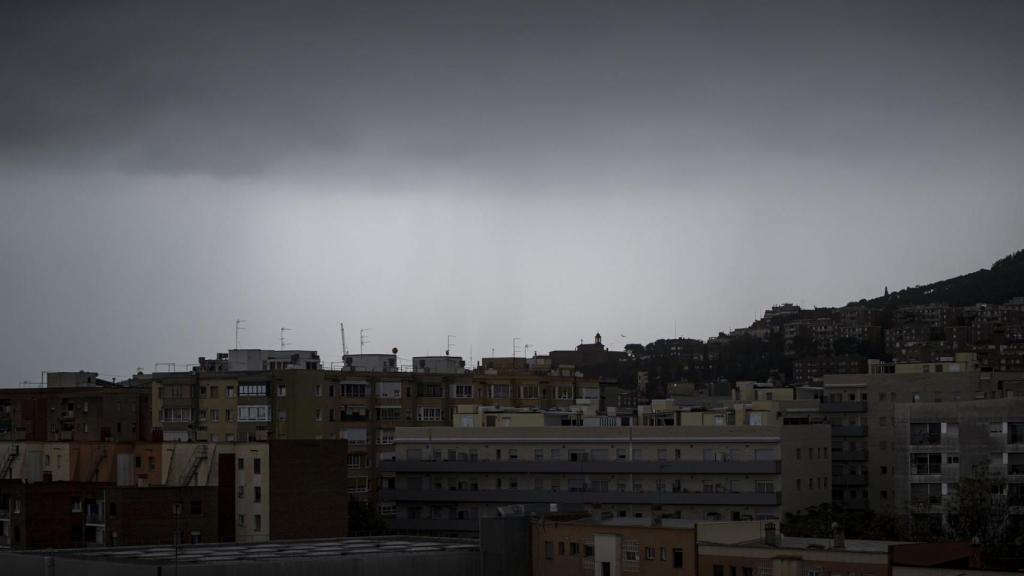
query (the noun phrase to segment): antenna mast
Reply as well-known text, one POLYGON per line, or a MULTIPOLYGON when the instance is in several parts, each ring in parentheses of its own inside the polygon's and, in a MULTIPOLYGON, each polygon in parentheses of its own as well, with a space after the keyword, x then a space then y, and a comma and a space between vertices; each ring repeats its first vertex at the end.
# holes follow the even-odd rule
POLYGON ((370 331, 370 328, 364 328, 360 330, 360 354, 363 354, 363 350, 365 345, 370 343, 370 340, 366 336, 366 332, 370 331))
POLYGON ((245 328, 241 326, 246 320, 236 319, 235 322, 235 350, 239 349, 239 332, 245 330, 245 328))
POLYGON ((445 353, 446 356, 450 355, 453 348, 453 342, 455 338, 455 335, 449 334, 447 336, 447 347, 445 353))
POLYGON ((291 328, 281 327, 280 330, 280 349, 283 350, 285 349, 286 345, 290 345, 291 343, 285 341, 285 331, 291 331, 291 328))

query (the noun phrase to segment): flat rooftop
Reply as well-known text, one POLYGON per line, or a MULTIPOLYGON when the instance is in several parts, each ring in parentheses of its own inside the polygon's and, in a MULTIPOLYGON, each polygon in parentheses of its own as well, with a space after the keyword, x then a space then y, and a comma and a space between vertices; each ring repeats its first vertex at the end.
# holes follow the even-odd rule
POLYGON ((275 561, 354 556, 361 557, 378 554, 399 555, 456 551, 479 551, 478 541, 461 539, 396 536, 379 537, 273 541, 257 543, 236 543, 185 545, 177 547, 177 554, 173 545, 23 551, 16 554, 49 556, 125 564, 144 564, 167 565, 177 563, 181 565, 212 564, 231 564, 247 562, 275 561))

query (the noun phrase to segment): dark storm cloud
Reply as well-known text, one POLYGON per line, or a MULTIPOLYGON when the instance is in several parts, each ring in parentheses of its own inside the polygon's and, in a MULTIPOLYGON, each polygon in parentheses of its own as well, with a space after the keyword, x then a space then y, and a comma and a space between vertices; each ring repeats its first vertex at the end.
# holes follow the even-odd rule
POLYGON ((112 168, 129 172, 252 174, 296 158, 318 157, 324 164, 355 165, 388 155, 413 164, 460 163, 470 170, 520 173, 525 167, 545 172, 593 171, 637 149, 623 168, 633 172, 657 171, 668 160, 700 166, 710 159, 742 166, 750 149, 807 154, 884 154, 922 147, 932 151, 974 133, 995 134, 997 146, 1019 143, 1022 115, 1013 113, 1022 97, 1020 66, 1022 10, 1010 3, 865 2, 770 3, 366 3, 322 2, 74 3, 24 2, 6 7, 0 37, 0 152, 7 163, 40 163, 58 169, 112 168), (997 141, 1010 131, 1012 142, 997 141))

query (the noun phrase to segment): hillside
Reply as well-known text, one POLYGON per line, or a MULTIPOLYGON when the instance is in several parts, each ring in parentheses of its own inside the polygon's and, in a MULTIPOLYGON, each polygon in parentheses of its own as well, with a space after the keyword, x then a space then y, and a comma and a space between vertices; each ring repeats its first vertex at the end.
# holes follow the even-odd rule
POLYGON ((865 303, 874 307, 884 307, 888 304, 907 305, 941 302, 956 306, 984 303, 998 304, 1019 296, 1024 296, 1024 249, 996 261, 990 269, 982 269, 971 273, 921 286, 917 286, 890 293, 888 298, 884 296, 869 300, 865 303))

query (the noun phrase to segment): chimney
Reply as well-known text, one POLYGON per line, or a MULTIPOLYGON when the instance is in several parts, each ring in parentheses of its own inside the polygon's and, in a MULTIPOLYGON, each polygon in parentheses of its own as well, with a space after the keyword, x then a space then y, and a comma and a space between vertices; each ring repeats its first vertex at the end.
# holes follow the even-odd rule
POLYGON ((764 524, 764 543, 769 546, 779 546, 777 528, 775 522, 768 522, 764 524))
POLYGON ((845 540, 844 531, 841 525, 837 522, 832 522, 833 540, 833 549, 845 549, 845 540))

